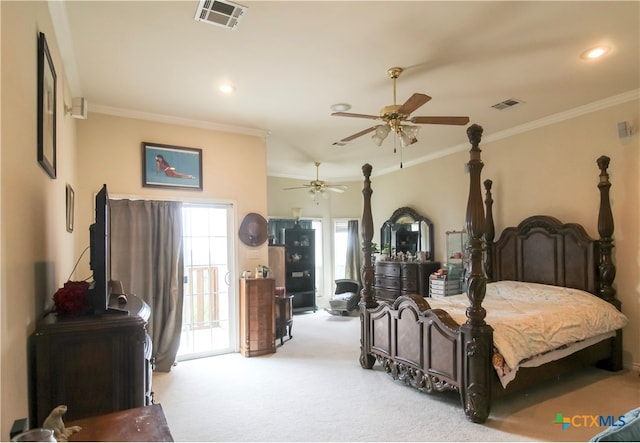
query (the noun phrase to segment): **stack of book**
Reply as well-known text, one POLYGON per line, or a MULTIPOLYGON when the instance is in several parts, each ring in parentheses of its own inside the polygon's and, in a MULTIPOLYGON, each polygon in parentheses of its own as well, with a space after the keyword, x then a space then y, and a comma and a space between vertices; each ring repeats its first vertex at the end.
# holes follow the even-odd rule
POLYGON ((462 293, 462 286, 459 276, 450 279, 446 269, 441 269, 431 274, 429 280, 429 293, 431 297, 443 297, 462 293))

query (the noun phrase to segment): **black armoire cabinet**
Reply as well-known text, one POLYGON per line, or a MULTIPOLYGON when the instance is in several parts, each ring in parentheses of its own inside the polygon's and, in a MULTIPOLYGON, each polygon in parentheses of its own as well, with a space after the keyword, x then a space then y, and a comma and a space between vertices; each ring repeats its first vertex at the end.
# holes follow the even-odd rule
POLYGON ((151 385, 152 370, 151 353, 152 344, 145 328, 150 315, 150 306, 134 295, 129 295, 127 305, 118 305, 116 300, 111 303, 116 307, 127 309, 128 313, 111 313, 71 318, 62 318, 50 313, 40 321, 28 341, 29 394, 29 427, 39 427, 52 410, 59 405, 67 405, 68 409, 64 419, 70 421, 120 410, 153 404, 151 385))
POLYGON ((306 229, 296 226, 285 230, 285 249, 286 253, 285 262, 285 285, 287 295, 293 295, 292 304, 293 308, 293 312, 301 312, 310 310, 317 311, 315 295, 316 295, 315 280, 315 229, 306 229))

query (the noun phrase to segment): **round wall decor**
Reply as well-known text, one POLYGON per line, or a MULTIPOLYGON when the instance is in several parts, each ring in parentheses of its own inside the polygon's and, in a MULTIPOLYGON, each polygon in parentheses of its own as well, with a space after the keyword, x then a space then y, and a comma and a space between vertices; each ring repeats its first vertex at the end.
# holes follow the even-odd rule
POLYGON ((268 222, 262 215, 255 213, 250 213, 245 216, 239 228, 239 239, 245 244, 249 246, 260 246, 268 239, 268 222))

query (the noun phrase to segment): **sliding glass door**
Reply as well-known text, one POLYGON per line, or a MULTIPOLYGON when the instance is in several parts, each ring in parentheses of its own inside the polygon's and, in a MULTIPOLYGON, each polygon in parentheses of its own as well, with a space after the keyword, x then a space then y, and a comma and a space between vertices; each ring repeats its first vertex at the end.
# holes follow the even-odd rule
POLYGON ((233 265, 233 207, 229 204, 185 204, 183 208, 183 247, 185 268, 183 321, 178 359, 183 360, 233 352, 237 347, 237 342, 234 332, 236 328, 235 283, 231 276, 236 275, 233 265))

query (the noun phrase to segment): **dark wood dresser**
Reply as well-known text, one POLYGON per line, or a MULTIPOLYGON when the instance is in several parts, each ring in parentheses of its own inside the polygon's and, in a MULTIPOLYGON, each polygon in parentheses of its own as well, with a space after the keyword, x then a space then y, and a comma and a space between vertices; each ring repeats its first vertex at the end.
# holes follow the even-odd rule
POLYGON ((275 280, 271 278, 241 278, 240 283, 240 352, 246 357, 262 355, 276 352, 275 337, 275 280))
POLYGON ((440 268, 440 262, 417 262, 395 261, 376 261, 374 275, 374 292, 376 299, 388 301, 393 301, 401 295, 417 294, 428 297, 429 289, 428 279, 430 274, 440 268))
POLYGON ((119 306, 116 298, 112 302, 112 306, 126 309, 128 313, 105 312, 105 314, 66 318, 51 313, 40 321, 28 341, 29 400, 29 427, 38 427, 56 406, 64 404, 68 407, 64 422, 116 411, 148 405, 153 402, 151 387, 151 341, 146 329, 151 310, 146 303, 134 295, 128 295, 128 304, 119 306))

